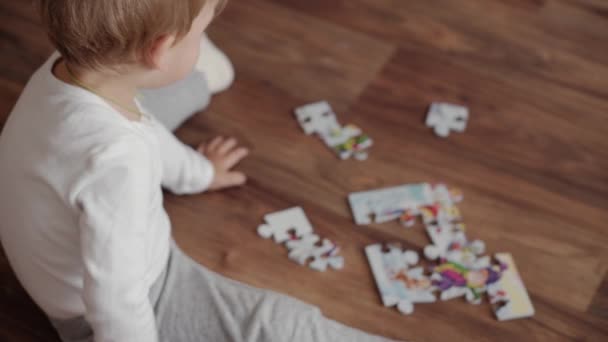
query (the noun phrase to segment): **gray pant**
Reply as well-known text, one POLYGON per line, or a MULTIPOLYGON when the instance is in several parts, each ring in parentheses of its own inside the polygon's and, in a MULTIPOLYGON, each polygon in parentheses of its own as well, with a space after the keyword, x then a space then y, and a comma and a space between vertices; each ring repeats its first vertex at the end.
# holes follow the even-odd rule
MULTIPOLYGON (((323 317, 319 309, 292 298, 270 291, 258 289, 226 278, 209 270, 192 260, 173 243, 169 261, 165 270, 150 290, 150 300, 154 307, 161 342, 281 341, 323 342, 330 341, 387 341, 345 326, 323 317)), ((141 100, 143 105, 171 130, 175 129, 195 112, 202 110, 208 104, 210 96, 203 75, 195 72, 185 80, 168 88, 145 92, 141 100)), ((93 342, 93 333, 90 326, 82 316, 68 320, 50 320, 64 342, 93 342)))
POLYGON ((203 73, 196 71, 187 76, 187 78, 168 87, 154 90, 144 90, 140 92, 139 98, 144 108, 152 112, 152 114, 170 130, 173 131, 195 113, 204 109, 209 105, 211 95, 208 87, 206 79, 203 73))
MULTIPOLYGON (((165 270, 150 290, 150 299, 154 306, 160 340, 164 342, 277 341, 327 342, 334 341, 387 341, 382 338, 373 336, 337 323, 322 316, 318 308, 311 306, 293 298, 269 291, 254 288, 242 283, 228 279, 207 269, 184 254, 177 246, 173 243, 169 261, 165 270)), ((69 320, 51 320, 63 342, 93 342, 93 332, 83 317, 69 320)))

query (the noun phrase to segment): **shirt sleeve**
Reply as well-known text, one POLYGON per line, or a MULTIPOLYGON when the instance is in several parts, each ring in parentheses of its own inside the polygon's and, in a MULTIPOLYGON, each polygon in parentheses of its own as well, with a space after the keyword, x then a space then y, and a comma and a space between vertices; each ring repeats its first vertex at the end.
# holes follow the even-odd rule
POLYGON ((154 128, 160 143, 160 151, 163 167, 163 172, 162 183, 163 187, 175 194, 194 194, 202 192, 208 189, 214 177, 214 168, 212 163, 201 154, 190 147, 181 142, 156 119, 152 118, 154 128))
POLYGON ((134 138, 116 143, 95 152, 91 161, 89 179, 78 193, 77 202, 81 210, 79 221, 81 248, 82 257, 84 262, 84 278, 83 299, 86 309, 85 317, 93 329, 95 341, 131 342, 135 341, 158 342, 158 335, 153 308, 148 296, 149 284, 145 283, 147 264, 145 236, 148 226, 149 208, 154 189, 152 176, 150 170, 152 164, 149 149, 144 142, 134 138))

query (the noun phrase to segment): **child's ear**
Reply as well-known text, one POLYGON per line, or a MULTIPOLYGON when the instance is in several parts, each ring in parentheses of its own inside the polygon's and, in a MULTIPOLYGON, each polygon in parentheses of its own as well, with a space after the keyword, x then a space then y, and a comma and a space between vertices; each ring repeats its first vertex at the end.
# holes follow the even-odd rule
POLYGON ((168 67, 168 60, 169 52, 175 41, 175 35, 164 35, 158 38, 157 38, 144 56, 144 63, 149 67, 155 69, 162 70, 166 70, 168 67))

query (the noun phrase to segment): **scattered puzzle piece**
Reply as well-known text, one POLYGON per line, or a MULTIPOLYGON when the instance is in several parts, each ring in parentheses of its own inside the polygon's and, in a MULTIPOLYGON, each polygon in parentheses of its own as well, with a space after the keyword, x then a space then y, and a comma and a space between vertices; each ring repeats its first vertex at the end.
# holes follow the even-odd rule
POLYGON ((333 243, 327 239, 321 240, 316 234, 311 234, 298 239, 292 240, 287 242, 286 245, 289 250, 289 258, 301 265, 305 265, 311 259, 313 259, 309 266, 314 269, 320 271, 325 271, 329 266, 335 269, 339 269, 343 268, 344 262, 343 257, 339 256, 339 248, 333 243), (317 245, 319 241, 321 241, 321 245, 317 245))
POLYGON ((329 148, 333 150, 343 160, 351 158, 353 156, 358 160, 366 160, 368 157, 368 150, 373 145, 373 141, 369 136, 364 134, 359 128, 353 125, 342 126, 338 121, 334 112, 330 105, 326 101, 322 101, 296 108, 295 113, 299 123, 306 134, 317 134, 329 148))
POLYGON ((488 286, 488 293, 490 302, 493 306, 496 317, 500 321, 531 317, 535 314, 535 310, 532 304, 526 289, 521 279, 511 254, 505 253, 500 253, 495 255, 496 260, 505 266, 501 279, 497 282, 488 286))
POLYGON ((321 240, 318 236, 313 233, 313 228, 301 207, 295 207, 289 209, 269 214, 265 216, 266 223, 259 226, 257 230, 260 236, 267 239, 273 238, 276 243, 285 245, 289 250, 289 258, 301 265, 306 265, 310 260, 311 262, 307 265, 311 268, 322 272, 326 270, 328 266, 334 269, 342 269, 344 265, 344 261, 343 257, 339 255, 339 248, 333 243, 327 239, 321 240))
POLYGON ((283 243, 290 239, 292 236, 291 232, 294 231, 295 236, 300 237, 313 233, 313 229, 301 206, 292 208, 266 215, 265 218, 266 224, 263 224, 258 227, 258 234, 262 237, 267 239, 272 237, 276 243, 283 243))
POLYGON ((361 159, 361 157, 366 155, 365 151, 373 145, 373 142, 371 138, 363 133, 359 128, 353 125, 347 125, 341 129, 330 134, 322 137, 326 145, 334 150, 342 160, 348 159, 354 155, 358 156, 357 159, 361 159))
POLYGON ((335 113, 327 101, 322 101, 300 107, 295 110, 296 117, 301 127, 307 135, 317 134, 321 136, 329 135, 335 131, 341 130, 341 126, 337 120, 335 113))
POLYGON ((426 124, 429 127, 433 128, 436 135, 444 138, 448 137, 451 131, 464 132, 466 128, 469 115, 469 111, 467 107, 446 103, 432 103, 427 115, 426 124))
POLYGON ((419 259, 418 254, 412 251, 403 251, 398 247, 389 247, 389 252, 384 252, 381 244, 367 246, 365 249, 366 255, 371 268, 384 306, 396 306, 399 311, 404 314, 411 314, 414 309, 414 304, 419 303, 430 303, 436 300, 435 295, 432 293, 433 287, 430 279, 423 274, 423 269, 419 267, 411 269, 410 267, 418 263, 419 259))

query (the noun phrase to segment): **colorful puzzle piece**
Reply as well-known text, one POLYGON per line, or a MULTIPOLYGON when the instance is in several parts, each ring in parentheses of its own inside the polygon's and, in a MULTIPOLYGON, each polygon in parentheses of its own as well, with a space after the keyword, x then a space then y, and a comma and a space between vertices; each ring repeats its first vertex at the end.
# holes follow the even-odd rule
POLYGON ((351 158, 353 155, 358 160, 365 160, 368 156, 367 150, 373 145, 372 139, 367 135, 363 134, 359 128, 353 125, 342 126, 338 121, 334 112, 330 105, 326 101, 322 101, 296 108, 295 113, 299 123, 306 134, 310 135, 315 133, 323 140, 325 144, 337 154, 343 160, 351 158))
POLYGON ((532 304, 526 289, 521 279, 511 254, 505 253, 500 253, 495 255, 496 260, 505 266, 501 279, 497 282, 488 286, 488 293, 490 302, 494 307, 494 311, 497 318, 500 321, 531 317, 535 314, 535 310, 532 304))
POLYGON ((380 223, 399 218, 408 210, 415 214, 417 208, 433 204, 432 187, 426 183, 412 184, 376 190, 351 193, 348 198, 353 215, 356 224, 361 225, 371 224, 373 222, 380 223))
POLYGON ((481 304, 481 296, 486 290, 488 286, 498 282, 505 268, 502 264, 476 269, 466 267, 460 264, 453 262, 447 262, 433 268, 432 283, 440 293, 440 300, 448 300, 459 297, 464 296, 469 303, 476 304, 481 304))
POLYGON ((363 153, 373 145, 373 141, 357 127, 353 125, 347 125, 339 130, 333 131, 330 135, 326 135, 322 137, 326 145, 334 150, 340 158, 344 160, 349 158, 354 155, 363 153))
POLYGON ((386 307, 396 306, 401 313, 406 314, 411 314, 414 310, 414 304, 419 303, 430 303, 436 300, 435 295, 432 293, 433 287, 430 279, 424 275, 422 267, 414 268, 410 268, 418 263, 419 259, 418 254, 412 251, 403 251, 398 247, 389 247, 389 251, 385 253, 381 244, 367 246, 365 249, 366 255, 371 268, 383 303, 386 307))

